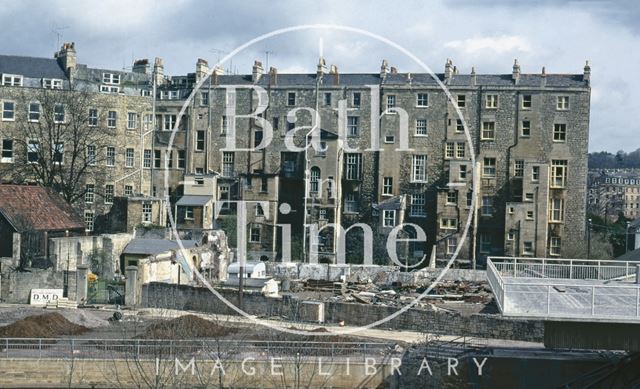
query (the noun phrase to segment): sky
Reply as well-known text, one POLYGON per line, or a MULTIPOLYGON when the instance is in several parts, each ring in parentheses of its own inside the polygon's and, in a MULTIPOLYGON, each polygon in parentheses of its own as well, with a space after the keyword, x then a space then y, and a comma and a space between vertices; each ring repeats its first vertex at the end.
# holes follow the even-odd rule
MULTIPOLYGON (((79 62, 94 67, 113 69, 130 68, 134 59, 160 57, 164 59, 166 74, 183 74, 194 71, 197 58, 204 58, 213 64, 241 45, 263 34, 282 28, 306 24, 327 24, 353 27, 372 32, 405 48, 437 73, 443 72, 446 59, 450 57, 461 73, 468 73, 474 65, 477 73, 510 73, 514 59, 518 59, 523 73, 539 73, 544 65, 548 73, 582 73, 585 61, 589 59, 592 70, 592 101, 590 121, 590 151, 632 151, 640 147, 640 128, 634 115, 640 106, 640 54, 640 4, 632 0, 610 1, 539 1, 491 0, 413 1, 409 0, 359 1, 348 0, 300 1, 292 0, 248 1, 146 0, 56 1, 4 1, 0 11, 0 53, 50 58, 63 41, 75 41, 79 62)), ((386 59, 401 72, 421 72, 421 66, 395 48, 362 34, 326 29, 311 29, 283 34, 255 43, 233 57, 224 67, 233 72, 249 73, 254 59, 260 59, 265 66, 276 66, 279 72, 314 72, 320 53, 341 72, 379 72, 381 60, 386 59)))

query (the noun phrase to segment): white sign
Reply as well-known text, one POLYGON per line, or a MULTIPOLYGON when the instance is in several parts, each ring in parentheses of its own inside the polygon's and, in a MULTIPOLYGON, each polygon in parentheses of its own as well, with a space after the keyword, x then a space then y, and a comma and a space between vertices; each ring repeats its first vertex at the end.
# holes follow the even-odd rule
POLYGON ((30 305, 46 305, 50 301, 56 301, 63 297, 63 289, 32 289, 30 297, 30 305))

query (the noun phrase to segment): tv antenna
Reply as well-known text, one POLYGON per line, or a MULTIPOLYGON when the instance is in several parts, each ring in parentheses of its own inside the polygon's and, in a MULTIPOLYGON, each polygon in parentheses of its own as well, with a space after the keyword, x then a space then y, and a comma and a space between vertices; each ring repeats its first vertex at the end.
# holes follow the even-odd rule
POLYGON ((52 26, 52 30, 51 32, 56 35, 57 40, 56 45, 56 50, 61 47, 60 46, 60 42, 63 35, 63 31, 69 28, 69 26, 60 26, 54 25, 52 26))
POLYGON ((265 70, 268 72, 270 68, 269 67, 269 59, 270 55, 276 55, 276 53, 267 49, 267 50, 264 51, 266 57, 265 66, 265 70))
MULTIPOLYGON (((220 49, 214 48, 210 50, 209 51, 217 55, 217 57, 216 64, 220 64, 221 58, 222 56, 230 53, 230 52, 220 49)), ((228 66, 226 70, 227 74, 232 74, 233 72, 233 65, 232 58, 229 58, 228 66)))

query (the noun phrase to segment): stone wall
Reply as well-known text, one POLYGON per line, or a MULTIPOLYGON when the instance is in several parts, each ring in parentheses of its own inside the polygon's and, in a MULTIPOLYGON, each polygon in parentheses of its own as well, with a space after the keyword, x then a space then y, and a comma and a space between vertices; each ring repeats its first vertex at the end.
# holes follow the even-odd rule
MULTIPOLYGON (((380 324, 377 328, 415 331, 445 335, 453 335, 541 342, 543 337, 544 329, 542 321, 509 319, 496 315, 483 314, 465 315, 440 311, 431 311, 410 309, 391 320, 380 324)), ((200 311, 209 313, 237 315, 235 311, 205 288, 157 283, 143 285, 141 305, 145 307, 200 311)), ((287 296, 276 298, 265 297, 258 293, 245 293, 243 297, 243 308, 248 314, 263 317, 279 316, 295 321, 312 322, 318 317, 305 315, 309 310, 300 308, 302 300, 287 296)), ((373 323, 397 312, 399 308, 376 305, 366 305, 331 301, 325 303, 325 318, 328 323, 343 321, 350 326, 361 326, 373 323)), ((218 293, 232 304, 238 304, 238 294, 236 290, 226 289, 217 289, 218 293)))
POLYGON ((98 236, 87 236, 71 237, 53 238, 49 240, 49 247, 50 259, 53 265, 53 270, 58 272, 66 270, 75 270, 77 264, 89 264, 91 255, 97 252, 103 254, 104 262, 100 269, 89 269, 104 277, 109 278, 113 277, 115 270, 119 268, 119 259, 124 248, 133 238, 133 234, 105 234, 98 236))
MULTIPOLYGON (((56 271, 37 269, 31 269, 25 272, 11 271, 1 273, 0 301, 7 303, 12 303, 29 304, 30 294, 32 289, 64 289, 64 271, 56 271)), ((71 300, 75 300, 76 294, 76 279, 75 270, 68 272, 68 292, 67 297, 71 300)))

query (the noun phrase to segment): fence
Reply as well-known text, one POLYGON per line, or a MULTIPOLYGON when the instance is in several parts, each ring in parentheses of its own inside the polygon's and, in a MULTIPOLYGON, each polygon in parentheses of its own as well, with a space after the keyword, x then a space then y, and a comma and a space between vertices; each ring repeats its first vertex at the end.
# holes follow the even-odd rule
POLYGON ((487 277, 495 297, 495 301, 503 314, 507 316, 564 318, 583 319, 598 319, 616 321, 640 321, 640 284, 628 281, 636 281, 637 262, 558 259, 490 257, 487 266, 487 277))
POLYGON ((376 357, 382 358, 393 353, 393 344, 387 343, 289 341, 249 340, 174 340, 166 339, 156 340, 134 339, 66 339, 31 338, 0 338, 0 358, 17 358, 94 359, 103 360, 108 359, 155 360, 156 358, 170 360, 181 358, 241 360, 247 357, 252 357, 258 360, 277 356, 282 359, 302 357, 317 357, 334 358, 345 357, 361 359, 376 357))

